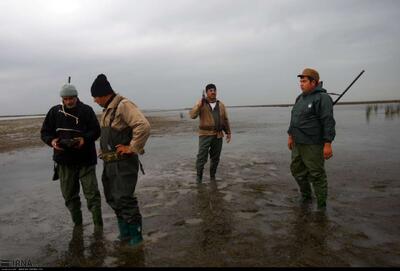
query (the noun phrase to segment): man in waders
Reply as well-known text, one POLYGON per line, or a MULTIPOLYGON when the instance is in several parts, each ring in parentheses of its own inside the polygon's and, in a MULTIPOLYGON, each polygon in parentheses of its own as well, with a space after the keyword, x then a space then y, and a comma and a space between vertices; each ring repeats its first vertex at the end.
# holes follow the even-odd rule
POLYGON ((61 105, 56 105, 51 108, 46 116, 41 129, 41 140, 53 148, 53 159, 56 163, 54 168, 55 172, 53 179, 60 179, 61 190, 65 203, 71 214, 73 222, 77 226, 82 226, 82 220, 81 203, 79 194, 80 190, 79 180, 81 182, 83 193, 87 201, 87 206, 92 214, 94 224, 99 230, 103 225, 101 206, 101 199, 97 181, 95 169, 97 162, 97 158, 95 146, 95 141, 100 137, 100 127, 96 116, 92 108, 79 100, 77 91, 74 85, 66 84, 62 88, 60 94, 62 101, 61 105))
POLYGON ((116 214, 120 233, 119 238, 122 241, 129 241, 129 245, 136 246, 143 242, 142 232, 142 217, 140 213, 137 199, 134 195, 135 189, 137 183, 139 166, 141 166, 138 155, 144 153, 144 146, 150 134, 150 124, 135 104, 127 99, 115 93, 105 75, 100 73, 94 81, 91 87, 91 92, 95 102, 104 108, 100 123, 101 131, 101 137, 100 142, 101 152, 100 157, 104 162, 104 166, 102 176, 102 181, 106 200, 116 214))
POLYGON ((231 132, 228 118, 225 106, 221 101, 217 100, 217 90, 215 84, 208 84, 205 89, 206 93, 206 98, 199 100, 189 113, 191 118, 194 119, 200 116, 199 135, 199 146, 196 164, 197 175, 196 179, 197 183, 201 183, 203 176, 203 170, 208 158, 208 154, 210 154, 210 180, 215 181, 217 168, 220 160, 220 155, 222 150, 223 138, 225 131, 227 144, 231 139, 231 132))
POLYGON ((296 102, 291 111, 291 117, 290 126, 288 130, 288 147, 292 152, 291 172, 299 186, 303 203, 310 203, 312 199, 311 185, 312 185, 316 196, 318 209, 322 211, 326 210, 327 192, 327 178, 323 161, 332 157, 332 149, 331 144, 335 136, 335 121, 333 115, 333 103, 331 98, 322 87, 319 83, 319 75, 317 71, 312 69, 307 68, 298 76, 300 79, 300 87, 303 93, 297 97, 296 102))

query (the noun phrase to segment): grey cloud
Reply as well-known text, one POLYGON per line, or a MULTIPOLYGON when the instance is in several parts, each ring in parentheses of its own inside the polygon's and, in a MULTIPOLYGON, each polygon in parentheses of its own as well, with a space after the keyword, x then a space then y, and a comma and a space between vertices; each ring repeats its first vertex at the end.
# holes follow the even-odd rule
POLYGON ((400 58, 398 47, 400 34, 396 22, 400 12, 400 1, 319 1, 315 0, 295 1, 241 1, 237 0, 203 1, 184 0, 175 1, 1 1, 0 6, 0 74, 2 98, 0 102, 0 115, 13 114, 45 113, 52 104, 59 102, 58 92, 68 75, 72 76, 82 99, 99 110, 90 97, 90 85, 98 73, 106 73, 113 87, 122 94, 133 99, 143 109, 190 107, 200 96, 200 91, 209 82, 217 83, 220 98, 230 105, 253 104, 291 103, 299 92, 296 74, 306 66, 316 67, 320 72, 325 86, 334 91, 340 91, 364 68, 366 73, 346 99, 351 100, 386 99, 398 98, 400 58))

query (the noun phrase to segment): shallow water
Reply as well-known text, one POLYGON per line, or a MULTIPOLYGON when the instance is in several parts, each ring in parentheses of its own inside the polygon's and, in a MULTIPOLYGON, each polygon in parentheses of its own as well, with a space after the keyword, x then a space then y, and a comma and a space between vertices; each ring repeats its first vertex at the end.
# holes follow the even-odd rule
MULTIPOLYGON (((293 266, 400 266, 400 184, 399 179, 400 167, 400 118, 396 116, 387 117, 383 108, 367 117, 366 106, 338 106, 334 107, 338 133, 333 146, 334 158, 326 162, 329 187, 328 209, 325 214, 318 213, 313 205, 304 208, 299 205, 297 187, 289 172, 290 154, 286 145, 290 108, 245 108, 229 109, 233 135, 232 144, 224 144, 217 182, 209 182, 206 165, 204 184, 196 185, 194 168, 198 139, 195 132, 198 120, 189 120, 185 111, 180 126, 164 135, 151 137, 146 147, 146 154, 141 158, 147 175, 140 175, 136 192, 143 217, 144 247, 134 250, 114 242, 118 234, 115 215, 102 198, 104 229, 103 234, 94 232, 84 198, 81 194, 84 217, 84 230, 73 229, 68 212, 63 203, 58 181, 51 181, 52 170, 51 151, 48 147, 37 148, 0 154, 0 179, 2 186, 0 193, 0 260, 30 260, 33 266, 293 266)), ((180 119, 179 111, 152 114, 161 114, 180 119)), ((97 168, 100 189, 103 197, 101 180, 101 161, 97 168)))

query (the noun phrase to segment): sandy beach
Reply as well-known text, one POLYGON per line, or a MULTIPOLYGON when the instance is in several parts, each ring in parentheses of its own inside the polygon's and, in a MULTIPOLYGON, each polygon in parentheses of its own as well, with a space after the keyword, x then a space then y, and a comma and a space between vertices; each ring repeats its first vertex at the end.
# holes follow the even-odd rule
POLYGON ((289 172, 290 154, 286 146, 286 132, 290 108, 230 109, 233 134, 232 144, 224 144, 217 182, 210 182, 207 173, 203 185, 196 185, 194 165, 198 141, 196 131, 199 120, 190 120, 185 111, 147 114, 152 127, 152 134, 146 147, 146 153, 141 159, 145 167, 146 175, 140 175, 136 193, 140 204, 143 217, 144 246, 136 251, 114 242, 118 234, 115 216, 104 200, 101 182, 102 162, 97 167, 104 219, 104 234, 95 235, 85 200, 81 194, 84 217, 84 232, 75 232, 62 199, 58 182, 51 181, 51 149, 40 142, 39 133, 43 118, 10 120, 0 121, 0 179, 5 188, 0 193, 0 205, 1 259, 29 259, 33 266, 128 267, 138 266, 155 267, 261 267, 265 266, 282 267, 326 266, 341 267, 389 267, 400 266, 400 194, 399 165, 400 149, 389 147, 399 145, 399 118, 385 119, 382 111, 365 119, 365 107, 340 106, 335 109, 337 124, 337 137, 334 143, 334 158, 326 163, 329 187, 328 209, 325 214, 318 213, 314 205, 302 209, 298 202, 298 189, 289 172))

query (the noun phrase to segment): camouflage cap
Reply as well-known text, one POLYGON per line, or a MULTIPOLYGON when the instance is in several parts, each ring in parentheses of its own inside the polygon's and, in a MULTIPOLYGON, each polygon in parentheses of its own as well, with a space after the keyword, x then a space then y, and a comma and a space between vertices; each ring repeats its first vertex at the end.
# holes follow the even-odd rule
POLYGON ((318 82, 319 82, 319 74, 316 70, 309 68, 305 68, 302 73, 303 74, 300 74, 296 77, 309 77, 313 79, 318 82))

